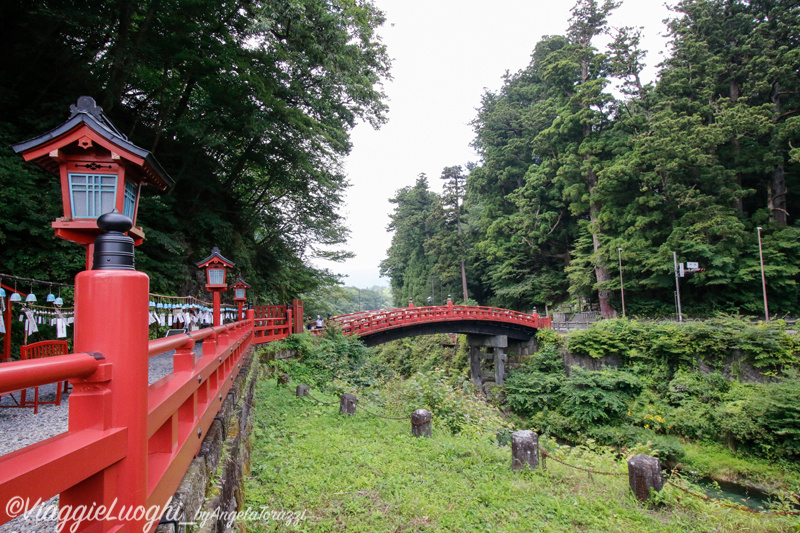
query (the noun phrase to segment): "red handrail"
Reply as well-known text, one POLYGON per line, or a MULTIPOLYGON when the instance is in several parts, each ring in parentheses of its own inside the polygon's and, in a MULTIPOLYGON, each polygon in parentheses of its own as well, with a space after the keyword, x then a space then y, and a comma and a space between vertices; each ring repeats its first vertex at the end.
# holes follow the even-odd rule
POLYGON ((104 359, 101 354, 94 352, 59 355, 43 359, 34 359, 3 363, 0 367, 0 394, 75 378, 85 378, 93 374, 104 359))
MULTIPOLYGON (((70 400, 77 408, 75 425, 70 412, 70 431, 0 457, 0 501, 6 502, 17 495, 35 502, 62 493, 62 501, 71 506, 85 498, 97 498, 91 490, 82 497, 81 483, 90 477, 113 468, 122 460, 143 452, 129 446, 130 427, 109 427, 108 410, 112 405, 107 394, 113 379, 125 380, 127 376, 113 374, 113 365, 97 353, 76 353, 35 360, 0 364, 0 390, 5 392, 67 379, 75 380, 76 390, 70 400)), ((144 450, 147 475, 146 506, 163 506, 176 490, 229 392, 241 368, 241 361, 253 342, 255 334, 253 315, 249 319, 148 342, 146 352, 151 357, 174 349, 173 372, 148 387, 145 427, 147 444, 144 450), (194 352, 195 343, 203 340, 203 353, 197 357, 194 352)), ((3 507, 0 511, 0 525, 14 518, 3 507)), ((104 530, 114 524, 105 524, 99 530, 104 530)), ((288 325, 281 328, 288 336, 288 325)))
POLYGON ((252 318, 241 321, 176 336, 176 340, 168 343, 173 337, 151 341, 149 348, 151 356, 170 349, 176 349, 173 359, 173 372, 149 386, 147 424, 147 433, 149 444, 148 469, 148 505, 163 505, 176 490, 191 461, 199 450, 201 444, 241 368, 241 359, 252 344, 254 335, 252 318), (194 352, 195 341, 204 339, 202 355, 198 359, 194 352))
MULTIPOLYGON (((127 431, 123 428, 111 431, 96 428, 63 433, 0 457, 0 518, 0 525, 13 518, 5 504, 15 497, 35 502, 40 498, 45 500, 81 482, 118 461, 126 454, 125 440, 127 431), (70 468, 74 464, 81 464, 81 469, 70 468)), ((68 379, 81 379, 109 373, 101 369, 110 367, 99 352, 60 355, 41 359, 19 361, 0 364, 0 392, 4 393, 24 388, 39 386, 68 379)))

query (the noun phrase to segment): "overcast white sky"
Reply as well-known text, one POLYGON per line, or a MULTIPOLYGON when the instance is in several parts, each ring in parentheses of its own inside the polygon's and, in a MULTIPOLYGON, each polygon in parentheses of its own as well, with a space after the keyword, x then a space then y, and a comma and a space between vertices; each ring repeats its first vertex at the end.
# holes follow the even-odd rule
MULTIPOLYGON (((573 0, 374 0, 377 7, 386 13, 387 22, 379 31, 392 59, 392 80, 385 84, 389 107, 388 122, 377 131, 365 124, 356 127, 352 135, 353 149, 345 164, 345 170, 351 183, 344 210, 351 233, 347 248, 356 253, 356 257, 343 263, 314 262, 344 276, 345 285, 365 288, 374 285, 388 285, 388 280, 379 276, 379 265, 391 243, 391 235, 386 230, 394 206, 388 202, 400 188, 414 184, 419 173, 426 173, 433 190, 441 191, 439 176, 443 168, 480 160, 469 145, 474 136, 469 122, 475 118, 484 90, 497 91, 502 87, 502 77, 507 70, 513 73, 527 67, 535 44, 545 35, 563 34, 567 27, 573 0)), ((610 26, 644 26, 642 49, 649 50, 647 79, 651 80, 666 48, 665 29, 662 20, 671 15, 662 0, 625 0, 609 19, 610 26)))

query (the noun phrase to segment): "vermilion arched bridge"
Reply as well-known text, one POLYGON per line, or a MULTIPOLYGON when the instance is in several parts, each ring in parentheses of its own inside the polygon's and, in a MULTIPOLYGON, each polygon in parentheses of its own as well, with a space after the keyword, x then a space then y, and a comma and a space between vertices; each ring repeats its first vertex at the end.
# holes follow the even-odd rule
POLYGON ((345 335, 356 335, 363 339, 367 347, 410 336, 444 333, 458 333, 488 336, 504 336, 519 341, 529 341, 538 329, 551 327, 551 318, 499 308, 475 306, 460 306, 451 304, 443 306, 396 308, 367 311, 333 317, 332 321, 340 325, 345 335))

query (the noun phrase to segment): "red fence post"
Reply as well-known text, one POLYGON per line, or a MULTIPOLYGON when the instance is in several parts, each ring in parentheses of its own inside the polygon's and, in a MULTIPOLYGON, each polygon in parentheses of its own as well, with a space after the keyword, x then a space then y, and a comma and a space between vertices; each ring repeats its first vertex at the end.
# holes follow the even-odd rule
POLYGON ((294 318, 294 325, 293 329, 290 333, 302 333, 304 329, 304 317, 303 300, 295 299, 293 300, 294 318))
POLYGON ((11 333, 12 311, 12 305, 10 301, 10 295, 5 298, 5 310, 3 318, 4 322, 5 330, 3 345, 3 362, 7 362, 11 361, 10 351, 11 347, 11 333))

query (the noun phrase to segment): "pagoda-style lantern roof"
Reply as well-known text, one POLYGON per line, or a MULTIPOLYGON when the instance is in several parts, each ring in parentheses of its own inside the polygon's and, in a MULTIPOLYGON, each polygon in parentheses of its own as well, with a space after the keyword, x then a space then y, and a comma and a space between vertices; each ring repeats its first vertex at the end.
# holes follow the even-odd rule
MULTIPOLYGON (((61 178, 64 215, 53 223, 57 236, 83 244, 90 244, 100 232, 96 223, 97 218, 115 208, 129 218, 135 225, 141 186, 150 185, 163 191, 173 186, 174 182, 150 152, 131 143, 113 124, 91 97, 83 96, 70 108, 71 114, 66 122, 39 137, 14 145, 13 149, 27 161, 31 161, 61 178)), ((141 228, 134 227, 128 232, 136 244, 140 244, 144 236, 141 228)))
POLYGON ((211 255, 196 264, 197 268, 206 269, 207 277, 207 282, 206 289, 213 291, 226 290, 227 286, 225 282, 226 270, 235 266, 235 263, 225 258, 221 255, 218 247, 213 247, 211 255))
POLYGON ((206 268, 214 263, 219 263, 223 266, 227 268, 232 268, 236 265, 233 262, 223 257, 220 253, 220 249, 216 246, 212 248, 212 254, 195 265, 199 268, 206 268))
MULTIPOLYGON (((234 290, 234 301, 240 302, 246 300, 246 290, 252 287, 251 285, 245 282, 241 276, 240 276, 236 282, 229 287, 234 290)), ((241 313, 238 314, 241 315, 241 313)))
POLYGON ((251 288, 251 285, 245 282, 241 276, 240 276, 236 282, 232 285, 231 286, 232 289, 243 288, 243 289, 247 289, 251 288))

